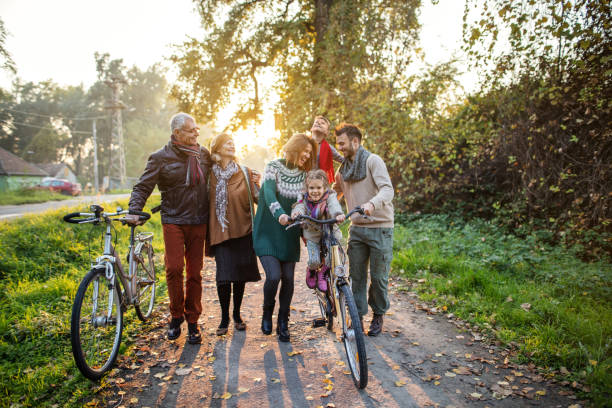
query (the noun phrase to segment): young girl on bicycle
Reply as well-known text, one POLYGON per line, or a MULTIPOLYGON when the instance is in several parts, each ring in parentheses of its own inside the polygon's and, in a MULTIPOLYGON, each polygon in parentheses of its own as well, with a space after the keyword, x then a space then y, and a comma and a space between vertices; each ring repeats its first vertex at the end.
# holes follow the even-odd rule
MULTIPOLYGON (((345 217, 338 201, 336 192, 331 190, 326 173, 322 169, 308 171, 305 181, 306 192, 295 204, 291 214, 292 219, 299 215, 306 215, 318 219, 326 219, 335 218, 339 222, 343 222, 345 217)), ((302 225, 309 257, 306 281, 308 288, 317 288, 322 291, 327 291, 327 284, 325 276, 329 262, 321 262, 321 247, 322 227, 311 222, 307 222, 302 225)), ((334 225, 333 230, 334 237, 340 242, 342 234, 338 226, 334 225)))

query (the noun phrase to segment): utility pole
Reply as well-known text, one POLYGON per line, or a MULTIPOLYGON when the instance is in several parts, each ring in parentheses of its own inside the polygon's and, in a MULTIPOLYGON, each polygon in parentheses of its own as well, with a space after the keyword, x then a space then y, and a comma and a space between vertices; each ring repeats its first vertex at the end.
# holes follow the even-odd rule
POLYGON ((110 80, 104 81, 112 89, 112 98, 104 108, 111 110, 112 125, 111 132, 112 136, 111 138, 109 172, 109 188, 113 175, 119 179, 121 188, 127 187, 126 167, 125 158, 125 152, 123 136, 121 111, 127 107, 119 100, 120 85, 127 83, 124 79, 115 76, 110 80))
POLYGON ((97 145, 96 119, 93 119, 92 125, 93 141, 93 151, 94 155, 93 159, 94 163, 93 162, 94 170, 94 188, 96 196, 99 192, 99 181, 98 168, 97 145))

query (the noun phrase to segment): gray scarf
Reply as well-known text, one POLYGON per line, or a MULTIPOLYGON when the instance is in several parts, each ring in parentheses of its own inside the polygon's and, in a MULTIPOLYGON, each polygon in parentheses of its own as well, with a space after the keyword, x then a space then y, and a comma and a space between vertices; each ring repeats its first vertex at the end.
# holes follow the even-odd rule
POLYGON ((360 145, 352 161, 347 159, 344 160, 339 170, 341 174, 344 181, 358 181, 364 179, 366 176, 367 171, 366 164, 367 160, 371 153, 363 148, 364 147, 360 145))
POLYGON ((225 170, 215 163, 212 167, 213 172, 217 180, 216 191, 215 190, 216 207, 215 209, 217 218, 222 227, 222 231, 224 231, 228 224, 226 216, 228 198, 227 189, 227 182, 238 170, 238 166, 234 161, 230 161, 225 170))

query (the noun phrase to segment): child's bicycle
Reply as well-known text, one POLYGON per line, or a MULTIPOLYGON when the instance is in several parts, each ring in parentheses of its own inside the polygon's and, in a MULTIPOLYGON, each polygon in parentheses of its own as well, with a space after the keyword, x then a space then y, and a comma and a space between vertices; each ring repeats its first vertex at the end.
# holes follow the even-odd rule
POLYGON ((80 283, 73 305, 71 321, 71 335, 72 351, 77 367, 86 378, 94 381, 100 379, 114 364, 119 352, 123 326, 123 314, 129 305, 134 305, 136 313, 140 320, 145 321, 150 317, 154 305, 156 285, 154 259, 152 243, 153 232, 140 232, 135 234, 136 225, 131 225, 128 255, 128 271, 126 275, 112 240, 113 221, 126 225, 126 220, 123 216, 127 214, 139 215, 142 222, 150 219, 150 214, 144 212, 123 210, 118 207, 116 212, 104 212, 103 208, 97 205, 92 205, 89 213, 71 213, 63 217, 64 221, 76 224, 105 224, 104 245, 104 252, 92 265, 90 270, 80 283))
MULTIPOLYGON (((359 315, 353 296, 350 279, 345 266, 346 262, 346 253, 340 244, 334 237, 332 230, 333 224, 338 223, 336 219, 319 220, 305 215, 300 215, 295 218, 288 228, 308 222, 313 222, 322 225, 321 254, 321 260, 329 259, 327 278, 327 291, 323 292, 316 288, 314 290, 318 300, 322 317, 313 321, 313 326, 317 327, 327 325, 328 330, 333 330, 333 317, 337 317, 339 326, 342 331, 341 337, 344 345, 349 365, 355 385, 361 389, 367 387, 368 377, 367 361, 364 334, 359 315)), ((363 208, 357 207, 349 212, 346 217, 347 221, 353 213, 364 214, 363 208)))

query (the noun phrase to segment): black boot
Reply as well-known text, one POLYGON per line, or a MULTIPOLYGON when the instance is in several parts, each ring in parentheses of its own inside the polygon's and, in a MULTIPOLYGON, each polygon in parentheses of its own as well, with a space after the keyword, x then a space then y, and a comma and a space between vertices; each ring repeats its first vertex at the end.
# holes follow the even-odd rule
POLYGON ((266 335, 270 335, 272 332, 272 316, 274 308, 274 304, 270 305, 264 305, 263 309, 263 313, 261 327, 262 332, 266 335))
POLYGON ((284 342, 289 342, 290 340, 290 336, 288 328, 288 314, 279 312, 278 320, 277 325, 277 332, 279 341, 284 342))

